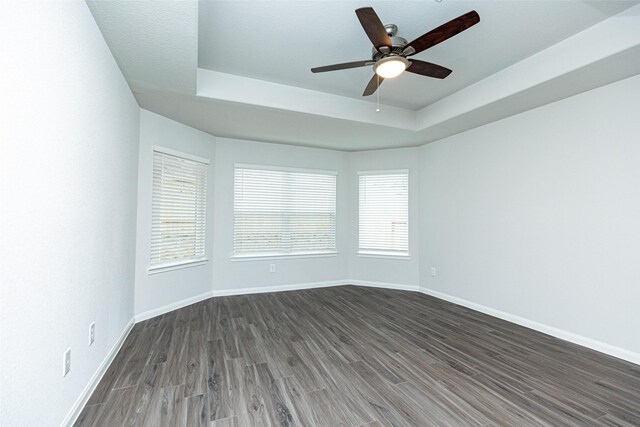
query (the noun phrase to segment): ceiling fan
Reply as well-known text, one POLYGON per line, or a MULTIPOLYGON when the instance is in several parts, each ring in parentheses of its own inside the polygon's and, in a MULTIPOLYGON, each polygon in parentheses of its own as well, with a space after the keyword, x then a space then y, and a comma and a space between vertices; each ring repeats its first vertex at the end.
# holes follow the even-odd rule
POLYGON ((356 9, 355 12, 365 32, 373 44, 372 59, 331 65, 313 68, 310 70, 315 73, 347 69, 373 65, 374 75, 369 82, 364 91, 363 96, 368 96, 374 93, 385 79, 399 76, 404 70, 417 74, 442 79, 448 76, 452 70, 436 64, 414 59, 408 61, 407 57, 417 54, 440 43, 478 23, 480 19, 477 11, 472 11, 458 17, 426 33, 409 43, 404 38, 397 36, 397 26, 392 24, 383 25, 375 11, 370 7, 356 9))

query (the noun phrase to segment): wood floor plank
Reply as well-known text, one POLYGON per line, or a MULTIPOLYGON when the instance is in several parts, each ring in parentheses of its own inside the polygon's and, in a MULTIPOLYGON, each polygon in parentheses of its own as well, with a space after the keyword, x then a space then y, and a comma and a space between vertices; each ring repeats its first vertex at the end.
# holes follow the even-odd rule
POLYGON ((298 291, 212 298, 136 324, 76 421, 75 426, 259 426, 346 426, 357 427, 450 425, 461 426, 640 426, 640 367, 558 339, 424 294, 392 290, 344 286, 298 291))
POLYGON ((187 410, 186 427, 206 427, 210 424, 209 407, 208 397, 206 393, 201 395, 191 396, 187 398, 187 410))
POLYGON ((184 385, 166 387, 162 389, 161 397, 158 405, 152 406, 153 411, 150 418, 146 420, 146 424, 162 427, 182 426, 186 424, 186 401, 184 397, 184 385))
POLYGON ((94 427, 104 427, 121 426, 126 422, 126 418, 136 390, 136 387, 129 387, 125 388, 115 389, 111 391, 107 400, 102 406, 101 410, 97 413, 95 421, 92 425, 94 427))
POLYGON ((185 384, 186 378, 186 372, 189 337, 189 333, 188 322, 180 320, 187 315, 182 316, 176 315, 176 324, 181 325, 173 328, 172 335, 167 356, 165 372, 163 379, 163 387, 166 387, 185 384))
POLYGON ((205 334, 202 327, 194 329, 190 327, 188 346, 186 353, 186 357, 185 393, 185 397, 200 395, 207 393, 208 356, 206 346, 205 334))
POLYGON ((392 397, 390 401, 396 411, 400 412, 403 419, 408 419, 413 426, 421 422, 427 425, 440 426, 477 426, 480 425, 470 420, 459 417, 453 412, 444 407, 440 402, 432 398, 432 390, 426 391, 419 388, 410 382, 406 382, 393 386, 397 394, 393 399, 392 397))
POLYGON ((207 341, 212 341, 218 339, 222 339, 222 334, 221 327, 222 323, 221 320, 223 313, 221 309, 221 305, 222 303, 221 298, 212 298, 205 301, 203 311, 207 341))
POLYGON ((306 394, 311 408, 313 420, 316 426, 328 426, 343 427, 352 426, 352 424, 348 422, 346 416, 340 407, 327 391, 324 389, 312 392, 306 394))
POLYGON ((176 316, 165 316, 157 325, 158 330, 155 332, 155 336, 152 340, 152 344, 146 364, 154 364, 163 363, 167 361, 170 344, 173 334, 173 324, 176 316))
POLYGON ((619 418, 611 414, 607 414, 597 420, 598 425, 614 427, 636 427, 639 425, 636 423, 631 423, 626 420, 619 418))
POLYGON ((321 370, 315 362, 317 358, 315 354, 311 352, 309 348, 304 341, 298 341, 292 344, 291 357, 289 363, 292 372, 292 376, 296 378, 302 390, 306 392, 318 390, 326 386, 321 370))
POLYGON ((222 419, 210 422, 210 427, 242 427, 251 426, 247 424, 242 424, 239 422, 237 417, 231 417, 223 419, 222 419))
POLYGON ((256 365, 250 365, 244 367, 244 381, 242 386, 244 393, 244 402, 243 409, 234 408, 237 414, 236 418, 238 422, 243 421, 242 424, 246 425, 262 427, 270 426, 275 424, 267 412, 267 407, 265 402, 266 398, 261 392, 256 371, 256 365))
POLYGON ((141 380, 137 387, 136 391, 131 404, 125 425, 130 426, 142 425, 146 417, 149 406, 157 397, 161 391, 161 387, 165 365, 161 364, 155 364, 153 365, 147 365, 144 369, 141 380))
MULTIPOLYGON (((499 426, 517 426, 521 425, 534 426, 542 425, 539 421, 533 418, 519 408, 498 396, 472 379, 463 375, 457 374, 451 369, 446 366, 441 369, 449 371, 438 379, 442 384, 442 386, 448 388, 450 392, 462 399, 489 420, 489 424, 499 426)), ((437 363, 430 366, 436 372, 440 371, 437 363)), ((424 389, 424 379, 421 378, 418 382, 420 387, 424 389)))
POLYGON ((268 416, 272 421, 274 425, 285 427, 291 427, 299 425, 294 417, 285 400, 277 382, 266 363, 255 365, 259 387, 266 406, 268 416))
POLYGON ((525 395, 520 393, 506 383, 494 380, 481 374, 474 377, 474 380, 479 382, 506 400, 516 405, 522 410, 539 420, 544 425, 567 426, 580 424, 581 420, 572 415, 568 418, 563 414, 557 413, 554 409, 550 409, 531 400, 525 395))
POLYGON ((371 407, 371 397, 363 392, 365 388, 363 383, 359 382, 360 378, 354 376, 349 364, 336 352, 330 350, 325 352, 316 353, 316 356, 325 374, 326 389, 342 409, 350 424, 357 425, 374 420, 375 418, 375 412, 371 407))
POLYGON ((207 384, 207 390, 209 405, 209 412, 211 421, 230 417, 234 415, 231 406, 229 390, 229 378, 226 364, 224 343, 222 339, 207 342, 207 348, 208 366, 207 371, 208 375, 207 384))
POLYGON ((234 330, 238 337, 238 347, 240 355, 244 358, 247 364, 267 363, 267 358, 263 349, 262 349, 251 328, 251 324, 247 321, 245 317, 233 318, 233 324, 234 330))
POLYGON ((73 425, 75 427, 89 427, 93 426, 98 414, 103 409, 103 404, 96 404, 94 405, 85 406, 81 412, 78 418, 73 425))
MULTIPOLYGON (((247 388, 245 378, 245 367, 246 369, 245 359, 240 358, 227 361, 228 385, 231 393, 230 404, 237 421, 244 425, 249 425, 253 424, 250 415, 252 403, 251 399, 255 396, 252 396, 251 391, 247 388)), ((259 406, 264 407, 261 401, 259 406)), ((252 370, 254 365, 250 365, 252 370)))
POLYGON ((136 338, 135 345, 131 347, 130 354, 113 387, 120 388, 135 386, 141 378, 144 368, 149 358, 148 350, 152 345, 157 331, 156 328, 144 328, 136 338))
POLYGON ((284 377, 276 380, 285 400, 287 406, 290 410, 295 420, 295 425, 306 426, 313 426, 313 424, 311 408, 303 391, 298 384, 294 377, 284 377))
POLYGON ((229 301, 228 297, 222 297, 222 304, 220 305, 221 315, 219 318, 220 326, 220 334, 224 344, 225 356, 228 359, 233 359, 241 357, 239 343, 239 338, 233 328, 232 318, 229 306, 233 307, 233 300, 229 301))

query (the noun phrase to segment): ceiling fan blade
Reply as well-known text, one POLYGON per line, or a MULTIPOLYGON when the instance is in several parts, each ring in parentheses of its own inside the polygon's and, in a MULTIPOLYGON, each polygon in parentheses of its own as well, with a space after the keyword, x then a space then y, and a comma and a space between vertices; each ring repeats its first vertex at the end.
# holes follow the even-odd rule
POLYGON ((373 94, 378 88, 380 84, 384 81, 384 77, 380 77, 376 74, 374 74, 371 80, 370 80, 363 93, 363 96, 368 96, 373 94))
POLYGON ((428 32, 409 43, 404 49, 405 53, 410 46, 414 51, 407 55, 413 55, 421 52, 452 37, 461 32, 476 24, 480 21, 480 17, 476 11, 471 11, 452 20, 428 32))
POLYGON ((360 8, 355 11, 358 18, 365 32, 375 48, 379 50, 383 46, 391 47, 391 41, 384 26, 374 10, 370 7, 363 7, 365 8, 360 8))
POLYGON ((446 77, 453 71, 445 67, 435 64, 423 61, 411 59, 411 64, 406 70, 406 71, 425 76, 442 79, 446 78, 446 77))
POLYGON ((365 60, 361 61, 357 61, 330 65, 312 68, 311 70, 313 73, 317 73, 331 71, 347 69, 360 67, 369 65, 373 65, 375 62, 371 60, 365 60))

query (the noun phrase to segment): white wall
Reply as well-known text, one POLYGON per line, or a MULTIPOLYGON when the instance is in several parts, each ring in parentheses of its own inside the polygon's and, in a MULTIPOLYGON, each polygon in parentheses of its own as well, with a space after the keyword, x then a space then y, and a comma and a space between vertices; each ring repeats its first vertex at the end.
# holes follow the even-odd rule
POLYGON ((152 316, 155 309, 211 292, 212 286, 212 251, 214 238, 213 229, 216 205, 213 198, 215 140, 213 136, 146 110, 140 110, 140 145, 138 175, 138 204, 137 227, 135 311, 137 315, 147 313, 144 317, 152 316), (153 166, 153 150, 155 146, 170 148, 210 160, 207 178, 207 207, 205 248, 209 261, 201 265, 153 274, 148 274, 150 254, 153 166))
POLYGON ((139 109, 85 3, 81 2, 4 2, 0 16, 1 69, 0 88, 2 107, 0 170, 1 196, 0 293, 0 377, 0 426, 56 426, 61 423, 133 317, 137 153, 139 109), (71 372, 62 378, 62 357, 67 346, 72 349, 71 372), (96 324, 96 341, 88 346, 89 326, 94 320, 96 324))
POLYGON ((640 355, 640 260, 640 119, 640 75, 424 146, 421 157, 421 284, 425 287, 635 353, 640 355), (437 266, 437 277, 430 277, 430 266, 437 266))
POLYGON ((419 165, 419 148, 403 148, 349 153, 349 185, 348 190, 350 219, 348 239, 349 241, 348 278, 356 281, 374 282, 383 284, 419 286, 419 225, 419 205, 418 201, 420 180, 419 165), (357 255, 358 247, 358 172, 376 170, 394 170, 397 169, 409 169, 409 259, 394 259, 382 257, 365 257, 357 255))
POLYGON ((233 293, 252 288, 266 288, 276 286, 318 283, 345 279, 347 275, 348 215, 347 180, 347 154, 339 151, 317 149, 217 138, 143 109, 141 113, 138 207, 138 218, 135 311, 140 320, 213 294, 233 293), (235 163, 245 163, 302 168, 336 170, 338 191, 337 206, 337 256, 249 260, 232 260, 233 246, 233 184, 235 163), (202 265, 149 275, 147 271, 149 258, 152 176, 152 152, 155 144, 210 159, 207 194, 207 234, 206 251, 209 262, 202 265), (276 264, 276 273, 269 273, 270 263, 276 264))
POLYGON ((337 151, 252 142, 217 137, 215 170, 216 178, 215 202, 216 218, 213 233, 216 239, 214 247, 214 293, 221 293, 230 290, 237 289, 323 282, 345 279, 347 271, 348 226, 347 169, 347 153, 337 151), (231 261, 233 250, 233 169, 235 163, 244 163, 288 167, 333 170, 337 171, 337 244, 338 255, 325 257, 231 261), (269 273, 270 263, 276 264, 276 273, 269 273))

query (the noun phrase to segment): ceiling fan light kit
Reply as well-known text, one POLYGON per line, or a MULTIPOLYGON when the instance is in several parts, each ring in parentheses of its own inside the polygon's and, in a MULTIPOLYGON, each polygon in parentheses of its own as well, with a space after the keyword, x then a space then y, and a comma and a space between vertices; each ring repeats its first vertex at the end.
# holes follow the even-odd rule
POLYGON ((383 78, 387 79, 396 77, 406 70, 409 67, 410 63, 407 59, 401 56, 390 56, 381 59, 374 64, 373 69, 376 74, 383 78))
POLYGON ((372 59, 312 68, 311 72, 316 73, 354 68, 373 65, 374 74, 363 92, 363 96, 368 96, 376 92, 379 86, 385 79, 397 77, 405 71, 429 77, 441 79, 445 78, 453 71, 447 68, 436 64, 414 59, 410 61, 406 58, 415 55, 448 39, 478 23, 480 18, 476 11, 472 11, 458 17, 428 32, 408 43, 406 39, 397 36, 398 27, 393 24, 383 25, 373 8, 369 7, 364 7, 356 10, 356 14, 363 28, 373 45, 372 54, 372 59))

